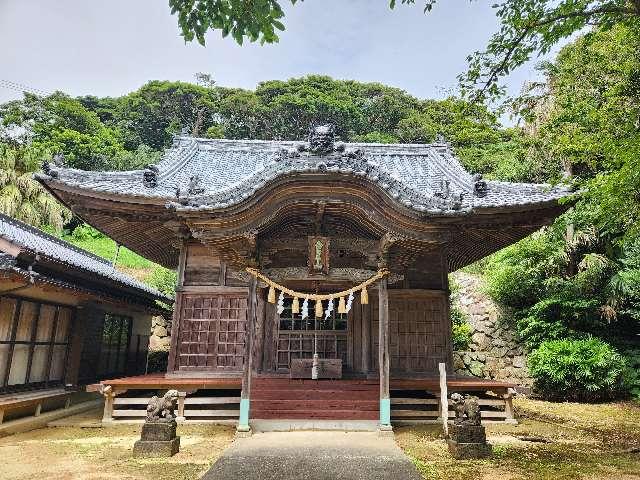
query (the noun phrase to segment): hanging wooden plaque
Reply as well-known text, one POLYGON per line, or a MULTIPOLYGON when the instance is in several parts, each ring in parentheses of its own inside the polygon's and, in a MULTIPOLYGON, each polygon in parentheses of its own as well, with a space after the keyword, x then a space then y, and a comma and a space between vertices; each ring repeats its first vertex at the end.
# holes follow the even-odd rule
POLYGON ((309 256, 308 258, 309 274, 329 274, 329 238, 321 236, 309 236, 309 256))

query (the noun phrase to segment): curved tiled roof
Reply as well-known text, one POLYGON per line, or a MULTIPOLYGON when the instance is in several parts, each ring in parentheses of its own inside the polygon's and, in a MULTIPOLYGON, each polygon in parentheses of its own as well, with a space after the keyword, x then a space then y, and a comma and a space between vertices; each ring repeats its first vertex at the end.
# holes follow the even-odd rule
MULTIPOLYGON (((0 213, 0 237, 23 249, 46 257, 62 264, 68 265, 98 276, 120 285, 131 288, 153 296, 162 301, 172 301, 167 297, 156 290, 115 269, 110 262, 60 239, 6 215, 0 213)), ((5 257, 1 256, 0 260, 5 257)))
POLYGON ((301 174, 330 172, 364 178, 377 185, 397 201, 411 209, 433 215, 457 215, 469 213, 476 209, 522 206, 553 202, 569 194, 568 188, 539 184, 521 184, 482 180, 466 171, 446 143, 422 144, 371 144, 353 143, 343 144, 327 153, 314 153, 305 146, 307 142, 204 139, 182 136, 175 139, 172 147, 167 149, 160 163, 151 169, 123 172, 90 172, 73 169, 52 167, 35 177, 54 188, 56 184, 102 193, 166 203, 178 209, 217 210, 237 204, 250 197, 269 183, 281 177, 301 174))

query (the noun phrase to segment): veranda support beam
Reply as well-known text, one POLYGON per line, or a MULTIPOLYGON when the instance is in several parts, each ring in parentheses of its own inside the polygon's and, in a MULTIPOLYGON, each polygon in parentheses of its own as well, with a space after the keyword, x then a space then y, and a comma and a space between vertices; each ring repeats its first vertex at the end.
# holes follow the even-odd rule
POLYGON ((250 416, 250 398, 251 378, 253 355, 253 336, 256 323, 257 299, 257 277, 251 276, 249 284, 249 302, 247 316, 244 365, 243 366, 242 389, 241 393, 239 419, 237 430, 239 432, 250 432, 249 420, 250 416))
POLYGON ((389 359, 389 318, 387 278, 385 277, 380 280, 378 292, 379 306, 379 355, 380 389, 380 418, 379 427, 380 431, 391 431, 391 406, 389 380, 389 370, 390 366, 389 359))

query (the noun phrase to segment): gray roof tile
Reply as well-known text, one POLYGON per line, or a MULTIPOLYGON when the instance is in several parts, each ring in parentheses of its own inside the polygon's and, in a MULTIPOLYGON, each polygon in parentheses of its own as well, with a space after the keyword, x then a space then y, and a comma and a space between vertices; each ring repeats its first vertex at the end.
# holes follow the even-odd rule
MULTIPOLYGON (((90 273, 95 274, 117 284, 135 289, 155 297, 159 300, 168 301, 167 297, 158 291, 115 269, 110 262, 89 252, 6 215, 0 213, 0 237, 24 249, 44 256, 58 262, 72 266, 90 273)), ((6 258, 6 254, 0 253, 0 268, 10 268, 15 263, 6 258)))
POLYGON ((322 155, 295 151, 306 142, 204 139, 189 137, 176 137, 173 146, 167 150, 158 166, 157 184, 151 187, 143 185, 144 170, 124 172, 89 172, 64 168, 53 168, 45 174, 36 174, 39 180, 54 187, 56 183, 104 193, 161 200, 178 209, 221 209, 238 203, 249 197, 269 182, 281 176, 310 172, 332 172, 365 177, 379 186, 399 202, 412 209, 432 215, 460 215, 484 208, 534 205, 558 200, 571 192, 567 188, 540 184, 521 184, 491 181, 486 181, 486 194, 482 195, 475 191, 476 178, 465 170, 448 145, 444 143, 426 144, 344 144, 344 150, 322 155), (198 176, 198 191, 189 188, 193 176, 198 176))

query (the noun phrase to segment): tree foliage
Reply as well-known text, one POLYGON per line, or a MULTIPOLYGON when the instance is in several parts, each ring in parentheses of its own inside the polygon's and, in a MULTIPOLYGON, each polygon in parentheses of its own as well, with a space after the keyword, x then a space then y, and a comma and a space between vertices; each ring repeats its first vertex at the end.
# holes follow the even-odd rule
MULTIPOLYGON (((542 66, 546 82, 533 86, 518 102, 526 122, 522 142, 528 162, 537 166, 542 180, 556 181, 568 174, 579 189, 574 206, 552 226, 500 252, 490 260, 485 269, 490 295, 504 306, 522 341, 535 354, 552 340, 571 342, 593 336, 614 345, 623 353, 632 350, 640 330, 640 195, 639 157, 640 148, 640 32, 623 24, 587 33, 562 49, 555 61, 542 66)), ((561 368, 548 358, 546 368, 561 368)), ((637 363, 634 358, 628 357, 629 364, 637 363)))
POLYGON ((640 1, 636 0, 504 0, 493 5, 500 24, 499 30, 491 37, 484 51, 478 51, 468 57, 468 70, 458 77, 463 91, 471 93, 474 100, 481 100, 487 97, 495 97, 505 92, 498 81, 531 59, 547 53, 559 42, 581 32, 586 28, 595 26, 604 31, 617 25, 625 25, 636 29, 640 27, 640 1))
POLYGON ((39 171, 42 160, 47 158, 47 153, 35 147, 22 147, 0 142, 0 212, 26 222, 37 227, 49 226, 59 231, 70 217, 70 212, 60 204, 36 181, 32 177, 33 172, 39 171))

